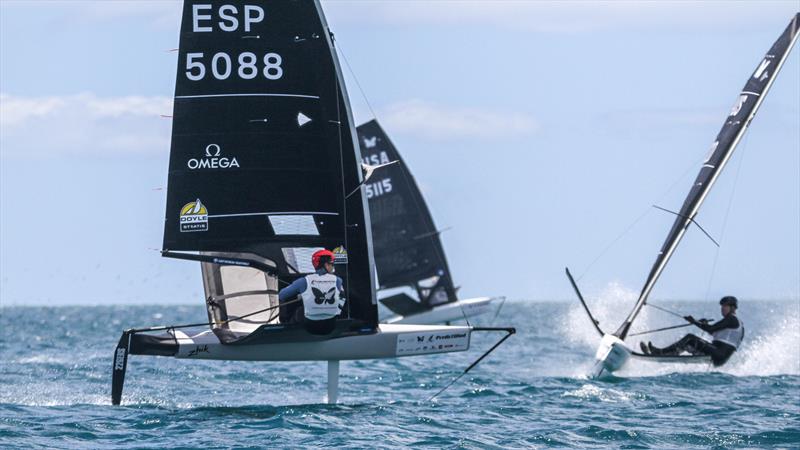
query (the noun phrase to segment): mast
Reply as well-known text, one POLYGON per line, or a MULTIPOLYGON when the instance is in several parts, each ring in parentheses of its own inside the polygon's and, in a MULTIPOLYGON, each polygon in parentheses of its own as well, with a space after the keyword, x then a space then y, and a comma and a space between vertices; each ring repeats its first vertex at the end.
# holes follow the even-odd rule
POLYGON ((320 0, 313 0, 322 25, 327 34, 326 39, 329 46, 336 75, 340 111, 338 128, 340 142, 344 141, 344 145, 339 149, 347 153, 342 155, 342 176, 344 181, 345 207, 353 211, 352 217, 348 219, 345 213, 346 233, 350 247, 345 249, 345 256, 350 248, 354 249, 360 254, 365 256, 364 260, 354 262, 360 271, 359 275, 363 276, 365 271, 368 275, 364 291, 358 293, 363 297, 369 296, 371 307, 366 307, 370 321, 374 324, 378 322, 377 291, 374 274, 376 273, 371 222, 369 205, 362 186, 364 175, 361 169, 362 152, 358 142, 358 137, 341 66, 336 49, 334 35, 328 25, 320 0), (350 186, 359 186, 357 195, 348 195, 350 186), (356 170, 352 171, 354 165, 356 170))
POLYGON ((651 291, 689 226, 693 221, 708 193, 729 160, 733 152, 757 111, 797 39, 800 22, 800 13, 797 13, 783 32, 769 50, 745 85, 710 149, 708 154, 681 208, 653 265, 634 308, 614 335, 624 340, 632 323, 646 302, 651 291))

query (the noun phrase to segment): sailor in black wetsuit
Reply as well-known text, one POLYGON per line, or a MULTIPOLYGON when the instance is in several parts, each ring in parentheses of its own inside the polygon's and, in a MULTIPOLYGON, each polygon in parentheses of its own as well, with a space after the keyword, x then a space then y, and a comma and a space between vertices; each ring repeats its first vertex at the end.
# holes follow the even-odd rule
POLYGON ((705 320, 698 321, 691 316, 684 316, 685 320, 712 335, 713 341, 709 342, 692 334, 688 334, 675 343, 662 349, 657 348, 648 342, 647 346, 641 343, 642 350, 647 354, 669 356, 676 356, 686 351, 694 355, 710 355, 714 366, 722 366, 737 349, 744 337, 744 327, 742 323, 736 316, 738 301, 734 296, 727 296, 720 299, 721 311, 723 319, 711 325, 705 320))

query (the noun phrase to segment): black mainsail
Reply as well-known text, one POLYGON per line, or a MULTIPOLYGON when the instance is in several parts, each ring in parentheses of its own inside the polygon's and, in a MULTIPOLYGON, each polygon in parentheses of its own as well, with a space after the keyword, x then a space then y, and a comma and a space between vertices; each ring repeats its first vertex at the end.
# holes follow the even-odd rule
MULTIPOLYGON (((275 304, 279 280, 286 282, 311 271, 310 256, 318 248, 337 249, 337 271, 344 281, 347 317, 373 326, 377 324, 370 223, 366 200, 361 189, 346 197, 361 181, 361 160, 348 99, 332 39, 318 1, 261 0, 216 2, 184 1, 174 108, 163 246, 165 256, 202 261, 206 292, 209 300, 209 317, 216 322, 247 312, 225 313, 226 300, 238 296, 252 299, 260 296, 275 304), (252 278, 266 275, 267 281, 252 278)), ((240 298, 226 306, 243 305, 240 298)))
POLYGON ((645 304, 652 289, 686 231, 692 223, 708 193, 725 166, 761 104, 796 40, 800 23, 800 12, 794 17, 784 31, 769 50, 745 85, 715 140, 673 224, 650 272, 634 308, 614 335, 621 339, 625 339, 633 321, 645 304))
POLYGON ((437 305, 457 301, 456 293, 438 231, 420 190, 412 175, 394 145, 376 120, 372 120, 357 127, 364 164, 373 166, 399 161, 399 163, 380 168, 366 183, 365 189, 369 204, 376 265, 380 289, 410 287, 416 290, 419 298, 418 303, 402 293, 380 300, 395 313, 407 315, 419 310, 428 310, 437 305))
POLYGON ((370 219, 363 181, 361 153, 333 41, 318 0, 248 0, 219 2, 185 1, 183 10, 162 256, 201 262, 209 322, 125 329, 113 354, 112 404, 120 405, 129 354, 196 359, 273 361, 328 361, 328 403, 335 403, 338 393, 339 361, 399 357, 468 350, 472 331, 502 331, 507 334, 462 373, 469 371, 515 332, 514 328, 378 324, 370 219), (329 335, 311 334, 302 323, 276 323, 291 301, 278 303, 278 288, 312 271, 311 253, 323 247, 333 250, 337 272, 344 280, 345 308, 329 335), (208 326, 212 329, 190 334, 183 330, 208 326))

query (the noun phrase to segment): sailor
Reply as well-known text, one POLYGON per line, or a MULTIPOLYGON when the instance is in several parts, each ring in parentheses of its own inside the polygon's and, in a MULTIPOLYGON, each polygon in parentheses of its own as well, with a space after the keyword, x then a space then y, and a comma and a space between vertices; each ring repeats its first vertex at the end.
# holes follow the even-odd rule
POLYGON ((710 325, 706 319, 697 320, 691 316, 684 316, 685 320, 712 335, 713 341, 709 342, 692 334, 688 334, 675 343, 662 349, 653 346, 649 341, 647 345, 641 342, 640 345, 644 353, 653 355, 676 356, 686 351, 694 355, 710 355, 714 366, 722 366, 737 349, 743 340, 745 331, 742 322, 735 316, 739 304, 735 296, 725 296, 720 300, 722 320, 710 325))
POLYGON ((342 295, 343 290, 341 277, 334 275, 334 253, 323 248, 312 255, 312 264, 316 271, 304 277, 299 278, 290 285, 279 292, 279 302, 284 303, 300 298, 302 301, 292 305, 280 306, 280 323, 302 323, 310 333, 322 335, 330 333, 335 327, 336 317, 340 314, 345 301, 342 295))

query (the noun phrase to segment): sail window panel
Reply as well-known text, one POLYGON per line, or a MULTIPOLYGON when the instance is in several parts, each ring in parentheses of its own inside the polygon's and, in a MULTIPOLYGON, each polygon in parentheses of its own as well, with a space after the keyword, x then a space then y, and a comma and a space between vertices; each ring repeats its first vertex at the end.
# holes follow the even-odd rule
POLYGON ((270 223, 276 235, 304 235, 319 236, 320 234, 315 222, 313 215, 271 215, 269 218, 270 223))
MULTIPOLYGON (((228 295, 245 292, 270 291, 277 292, 277 278, 269 276, 259 270, 247 267, 233 266, 219 266, 223 294, 228 295)), ((265 293, 229 297, 224 300, 224 304, 228 320, 242 317, 267 308, 278 305, 277 295, 265 293)), ((278 323, 277 311, 269 310, 252 315, 240 320, 233 320, 227 323, 232 331, 249 333, 266 323, 278 323)))
POLYGON ((321 247, 294 247, 290 248, 283 248, 282 251, 286 262, 290 265, 295 268, 301 273, 313 273, 315 270, 312 264, 311 258, 315 252, 324 249, 321 247))

